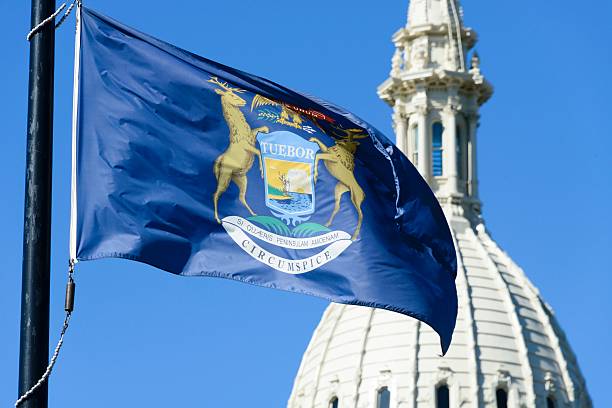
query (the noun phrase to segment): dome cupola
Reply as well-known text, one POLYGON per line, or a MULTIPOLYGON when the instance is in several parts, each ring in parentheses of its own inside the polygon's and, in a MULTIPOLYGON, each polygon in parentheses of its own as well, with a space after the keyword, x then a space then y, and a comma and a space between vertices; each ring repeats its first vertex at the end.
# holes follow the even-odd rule
POLYGON ((396 48, 392 61, 390 76, 378 89, 379 96, 393 108, 393 124, 396 135, 396 144, 410 159, 430 185, 441 203, 457 212, 465 213, 468 218, 478 218, 480 214, 476 152, 479 109, 492 95, 493 89, 480 71, 480 59, 474 52, 468 60, 470 52, 476 44, 477 36, 473 30, 464 26, 458 1, 453 0, 412 0, 409 7, 408 24, 392 36, 396 48))

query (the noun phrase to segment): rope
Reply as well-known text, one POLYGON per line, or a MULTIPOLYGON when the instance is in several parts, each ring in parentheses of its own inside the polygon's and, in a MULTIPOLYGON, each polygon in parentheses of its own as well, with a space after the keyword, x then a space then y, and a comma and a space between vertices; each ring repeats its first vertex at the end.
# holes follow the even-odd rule
MULTIPOLYGON (((57 10, 47 18, 31 29, 29 33, 27 34, 26 39, 28 41, 45 26, 54 20, 61 12, 66 6, 66 3, 61 4, 57 10)), ((66 19, 69 15, 73 9, 76 4, 80 5, 80 0, 73 0, 73 1, 68 8, 65 13, 61 18, 55 25, 56 30, 66 19)))
POLYGON ((40 387, 47 381, 53 369, 58 357, 64 341, 64 337, 68 329, 73 309, 74 295, 75 286, 73 278, 74 268, 74 262, 72 259, 69 263, 68 281, 66 289, 66 296, 65 309, 66 313, 59 339, 53 354, 45 371, 41 378, 26 392, 16 401, 14 406, 17 407, 26 400, 40 387))
MULTIPOLYGON (((59 339, 53 354, 47 367, 41 378, 26 392, 16 401, 14 406, 17 407, 30 397, 32 394, 46 382, 51 374, 57 360, 64 341, 64 337, 68 329, 74 306, 74 302, 75 284, 73 278, 75 260, 71 259, 69 262, 68 281, 66 288, 65 311, 66 313, 59 339)), ((62 3, 55 12, 38 24, 27 34, 26 39, 28 41, 44 27, 55 19, 62 11, 66 7, 66 3, 62 3)), ((54 29, 57 29, 68 17, 76 5, 81 6, 81 0, 73 0, 69 7, 59 21, 55 24, 54 29)))
POLYGON ((70 5, 64 14, 58 22, 56 23, 55 28, 56 29, 63 23, 70 14, 75 6, 77 5, 77 2, 80 6, 80 1, 76 0, 74 0, 70 5))

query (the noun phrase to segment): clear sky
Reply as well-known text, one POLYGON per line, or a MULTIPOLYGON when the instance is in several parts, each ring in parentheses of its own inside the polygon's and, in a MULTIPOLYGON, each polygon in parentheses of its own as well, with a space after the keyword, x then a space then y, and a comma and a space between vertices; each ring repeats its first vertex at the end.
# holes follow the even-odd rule
MULTIPOLYGON (((612 3, 604 0, 539 2, 520 0, 510 2, 463 0, 466 23, 477 30, 483 72, 495 86, 495 94, 483 109, 479 134, 479 167, 485 220, 495 239, 523 268, 553 308, 576 353, 596 407, 611 407, 612 283, 612 166, 611 77, 612 3)), ((65 345, 50 383, 50 402, 53 407, 167 406, 281 407, 285 406, 299 362, 326 304, 323 300, 211 278, 181 278, 132 261, 110 260, 78 264, 76 310, 65 345)), ((199 54, 335 102, 357 113, 391 137, 390 108, 377 98, 375 89, 388 75, 393 48, 389 38, 406 20, 407 1, 315 0, 296 2, 276 0, 219 2, 186 0, 177 2, 90 0, 87 5, 134 27, 199 54)), ((25 139, 26 135, 29 7, 26 1, 1 1, 0 124, 0 182, 4 190, 0 206, 0 255, 0 406, 11 406, 17 393, 25 139)), ((54 185, 52 268, 51 347, 55 346, 63 315, 63 298, 68 248, 70 133, 74 20, 72 16, 58 32, 56 54, 54 185)))

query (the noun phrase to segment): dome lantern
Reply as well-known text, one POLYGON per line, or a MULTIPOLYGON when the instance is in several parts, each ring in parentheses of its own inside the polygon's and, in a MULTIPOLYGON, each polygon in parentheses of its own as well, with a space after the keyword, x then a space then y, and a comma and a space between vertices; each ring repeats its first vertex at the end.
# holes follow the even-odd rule
POLYGON ((454 213, 465 213, 468 218, 478 218, 480 214, 480 203, 478 195, 477 154, 476 141, 480 107, 492 96, 493 88, 481 73, 479 57, 474 53, 470 62, 467 57, 477 41, 476 32, 464 26, 460 4, 455 0, 412 0, 409 6, 407 25, 396 32, 393 37, 396 50, 392 59, 391 75, 378 89, 379 96, 393 108, 393 124, 396 134, 398 147, 404 151, 428 182, 447 211, 454 213), (466 62, 472 63, 467 69, 466 62))

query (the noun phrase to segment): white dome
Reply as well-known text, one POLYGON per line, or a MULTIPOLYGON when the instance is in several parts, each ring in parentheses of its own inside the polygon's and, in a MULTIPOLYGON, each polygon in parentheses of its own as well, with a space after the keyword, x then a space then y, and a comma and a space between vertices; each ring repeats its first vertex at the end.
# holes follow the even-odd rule
POLYGON ((450 21, 448 17, 460 7, 457 0, 412 0, 409 10, 409 25, 396 33, 393 38, 396 47, 390 78, 379 87, 379 96, 393 107, 393 119, 398 146, 414 163, 423 177, 428 181, 443 207, 454 236, 458 260, 457 284, 459 311, 452 344, 446 356, 439 357, 439 338, 429 327, 412 318, 384 310, 334 304, 328 307, 303 357, 288 404, 288 408, 376 408, 378 392, 384 386, 390 393, 390 408, 436 408, 436 386, 447 385, 451 407, 498 408, 496 392, 504 390, 509 408, 540 408, 553 403, 554 407, 589 408, 592 404, 575 357, 552 312, 523 272, 491 238, 483 225, 478 195, 477 134, 480 107, 492 95, 492 88, 481 73, 479 57, 473 56, 469 73, 457 62, 455 48, 467 53, 476 43, 457 17, 445 30, 410 28, 422 24, 434 24, 450 21), (434 128, 443 129, 437 152, 432 149, 434 128), (468 46, 463 48, 460 41, 470 39, 468 46), (335 398, 339 398, 337 404, 329 404, 335 398))
POLYGON ((445 382, 450 389, 450 407, 496 407, 496 389, 502 388, 508 391, 508 407, 546 407, 546 397, 553 397, 557 407, 591 407, 591 402, 575 358, 549 307, 542 301, 536 288, 528 281, 523 272, 495 243, 480 224, 475 230, 466 220, 452 224, 458 255, 457 289, 459 298, 459 312, 452 344, 446 357, 439 357, 439 338, 429 327, 412 318, 383 310, 335 304, 329 306, 316 330, 304 355, 288 405, 292 408, 320 407, 328 408, 330 399, 337 395, 341 407, 374 407, 378 388, 387 386, 391 394, 391 407, 435 407, 435 386, 445 382))

